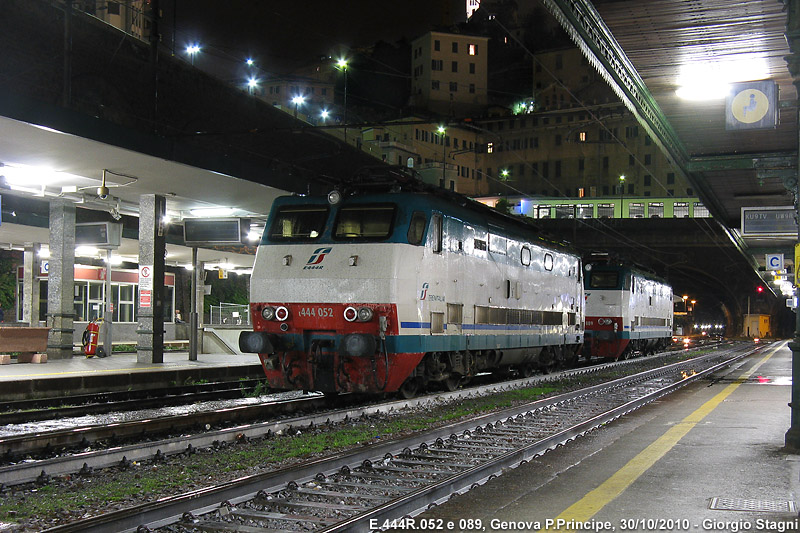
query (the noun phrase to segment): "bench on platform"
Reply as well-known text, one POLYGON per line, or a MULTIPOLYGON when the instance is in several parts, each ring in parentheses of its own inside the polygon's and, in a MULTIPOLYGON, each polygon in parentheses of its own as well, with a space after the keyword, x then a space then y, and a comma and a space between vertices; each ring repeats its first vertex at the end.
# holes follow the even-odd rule
POLYGON ((19 352, 18 363, 43 363, 47 362, 47 341, 50 328, 44 327, 0 327, 0 364, 9 364, 11 359, 9 352, 19 352))

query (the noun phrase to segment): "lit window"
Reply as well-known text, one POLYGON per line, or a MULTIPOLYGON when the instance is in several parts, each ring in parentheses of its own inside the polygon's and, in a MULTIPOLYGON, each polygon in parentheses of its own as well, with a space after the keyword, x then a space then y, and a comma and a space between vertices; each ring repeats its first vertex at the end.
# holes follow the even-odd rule
POLYGON ((477 55, 477 45, 475 44, 469 44, 468 47, 468 52, 470 56, 474 56, 477 55))
POLYGON ((493 153, 493 143, 489 142, 487 145, 487 153, 493 153))
POLYGON ((587 138, 587 132, 583 131, 580 131, 578 135, 580 143, 581 142, 586 142, 587 138))

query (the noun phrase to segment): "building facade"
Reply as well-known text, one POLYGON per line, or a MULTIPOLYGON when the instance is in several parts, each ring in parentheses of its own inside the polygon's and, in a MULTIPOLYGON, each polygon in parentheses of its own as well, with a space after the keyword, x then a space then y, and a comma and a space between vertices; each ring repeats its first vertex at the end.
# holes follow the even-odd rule
POLYGON ((411 105, 447 116, 470 116, 481 113, 488 105, 488 38, 476 36, 438 32, 429 32, 412 41, 412 62, 411 105))

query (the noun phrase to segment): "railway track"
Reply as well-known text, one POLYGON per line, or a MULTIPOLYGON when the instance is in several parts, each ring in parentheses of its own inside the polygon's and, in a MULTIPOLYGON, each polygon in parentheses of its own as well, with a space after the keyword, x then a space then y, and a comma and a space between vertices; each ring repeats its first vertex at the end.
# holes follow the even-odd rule
POLYGON ((401 519, 410 519, 427 507, 481 483, 554 447, 569 441, 754 352, 761 347, 740 346, 658 368, 580 390, 442 427, 407 439, 399 439, 313 461, 285 470, 243 478, 233 482, 51 529, 52 533, 118 531, 220 532, 320 531, 324 532, 365 531, 395 527, 401 519))
POLYGON ((16 436, 0 437, 0 485, 9 486, 33 482, 42 484, 57 476, 79 473, 87 474, 97 469, 118 465, 125 466, 135 461, 159 460, 166 456, 248 439, 261 438, 297 427, 319 426, 361 416, 417 405, 438 397, 448 401, 452 401, 514 388, 533 386, 546 382, 618 367, 635 367, 640 364, 653 364, 654 357, 614 363, 608 363, 546 375, 482 386, 409 400, 380 402, 374 400, 365 405, 363 398, 344 396, 337 399, 337 411, 331 411, 331 403, 321 396, 313 396, 174 415, 32 433, 16 436))
POLYGON ((241 398, 255 390, 264 380, 248 379, 231 382, 220 382, 185 385, 159 389, 112 392, 43 399, 4 401, 0 401, 0 426, 7 425, 107 413, 116 411, 165 407, 207 401, 241 398))

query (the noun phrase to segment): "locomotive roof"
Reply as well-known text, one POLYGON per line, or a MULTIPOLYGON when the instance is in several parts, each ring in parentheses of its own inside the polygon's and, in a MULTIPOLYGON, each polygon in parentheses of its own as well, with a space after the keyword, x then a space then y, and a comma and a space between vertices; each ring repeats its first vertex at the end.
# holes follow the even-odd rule
POLYGON ((628 265, 615 263, 597 262, 589 261, 586 266, 591 265, 591 271, 598 269, 608 271, 629 271, 639 275, 649 280, 655 281, 671 287, 670 283, 663 278, 645 269, 632 265, 628 265))
MULTIPOLYGON (((535 241, 570 253, 579 254, 568 243, 557 238, 537 225, 528 217, 505 214, 461 194, 421 181, 415 170, 400 166, 385 166, 366 167, 349 179, 343 181, 333 188, 341 192, 344 198, 343 203, 365 201, 377 201, 396 202, 398 195, 406 195, 436 206, 446 206, 445 212, 456 215, 475 223, 480 223, 531 242, 535 241)), ((276 202, 302 203, 310 200, 328 202, 325 197, 309 196, 301 197, 293 196, 305 200, 283 200, 288 197, 280 197, 276 202)))
MULTIPOLYGON (((471 199, 460 195, 442 195, 429 192, 401 191, 397 192, 375 192, 351 195, 342 200, 340 206, 374 202, 395 203, 407 209, 415 208, 428 210, 434 209, 476 225, 484 226, 489 230, 530 242, 534 242, 569 253, 576 253, 568 244, 558 241, 535 225, 527 222, 524 217, 506 215, 471 199)), ((328 205, 327 198, 323 196, 285 196, 277 198, 274 205, 313 203, 328 205)))

